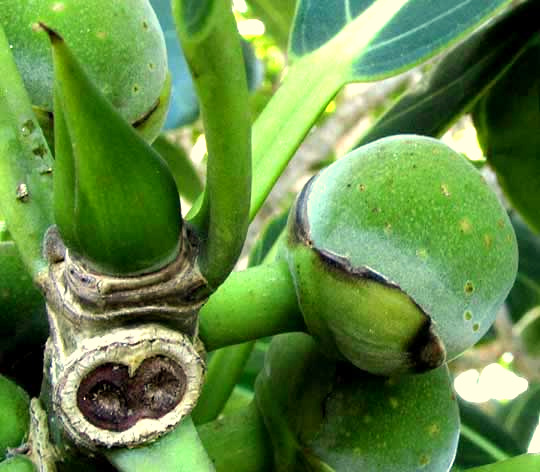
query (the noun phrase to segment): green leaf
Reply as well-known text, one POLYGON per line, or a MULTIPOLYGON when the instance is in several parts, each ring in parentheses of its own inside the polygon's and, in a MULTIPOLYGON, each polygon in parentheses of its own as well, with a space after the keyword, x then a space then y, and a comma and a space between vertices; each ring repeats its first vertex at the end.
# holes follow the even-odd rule
POLYGON ((471 469, 467 469, 467 472, 537 472, 540 467, 540 454, 524 454, 513 458, 487 465, 471 469))
POLYGON ((289 38, 291 26, 295 12, 296 0, 249 0, 248 4, 258 18, 262 20, 265 26, 265 31, 270 34, 282 49, 286 49, 289 38))
POLYGON ((343 85, 352 81, 374 80, 400 72, 415 65, 454 43, 505 4, 508 0, 493 0, 485 1, 463 0, 451 3, 426 0, 302 0, 298 5, 290 46, 293 62, 281 87, 258 118, 253 129, 253 169, 254 177, 250 216, 253 218, 300 143, 323 110, 343 85))
POLYGON ((345 67, 348 80, 372 80, 410 67, 454 42, 489 16, 498 8, 505 4, 507 0, 488 0, 481 2, 470 0, 461 0, 450 3, 424 0, 299 0, 290 43, 290 52, 294 60, 325 47, 327 55, 333 50, 333 58, 327 57, 327 66, 345 67))
POLYGON ((459 429, 458 411, 446 366, 425 374, 388 378, 370 375, 345 363, 335 363, 322 355, 313 339, 305 334, 294 333, 274 337, 264 367, 256 382, 256 399, 271 437, 275 455, 276 471, 288 471, 292 470, 345 472, 359 470, 383 472, 429 471, 436 472, 448 470, 453 460, 457 444, 459 429))
POLYGON ((540 214, 538 210, 540 203, 540 161, 538 157, 540 150, 540 34, 535 40, 504 75, 490 90, 474 110, 473 117, 481 146, 490 164, 496 173, 501 187, 513 206, 536 232, 540 232, 540 214))
POLYGON ((187 417, 171 432, 151 443, 141 447, 131 449, 123 448, 107 450, 105 454, 112 464, 121 472, 155 472, 157 467, 160 471, 193 472, 211 472, 215 469, 202 444, 191 418, 187 417))
POLYGON ((494 461, 503 459, 526 452, 526 449, 520 447, 510 433, 503 428, 492 416, 489 416, 473 404, 460 399, 459 403, 461 422, 461 431, 455 463, 457 465, 464 468, 486 464, 494 461))
POLYGON ((540 304, 540 236, 534 233, 516 213, 512 212, 510 216, 516 235, 518 246, 519 259, 518 266, 518 272, 515 283, 510 292, 506 302, 511 317, 514 322, 518 322, 523 316, 527 312, 536 306, 540 304))
POLYGON ((540 357, 540 306, 536 306, 524 315, 514 327, 514 332, 520 338, 523 349, 529 356, 536 357, 540 357))
POLYGON ((540 383, 530 383, 528 389, 516 398, 504 404, 502 404, 496 413, 496 417, 506 430, 510 432, 515 439, 522 450, 526 450, 529 445, 537 426, 540 412, 540 383))
POLYGON ((209 17, 204 34, 191 34, 184 15, 195 4, 191 1, 175 0, 173 4, 173 12, 184 52, 192 74, 200 104, 208 153, 207 182, 204 194, 186 218, 196 227, 202 241, 199 259, 200 269, 212 288, 217 288, 232 270, 240 254, 247 232, 251 185, 251 125, 246 76, 240 40, 230 3, 226 1, 215 2, 208 13, 209 17))
POLYGON ((540 13, 540 5, 535 1, 530 1, 518 6, 486 26, 449 52, 444 58, 423 81, 401 97, 368 131, 354 147, 358 147, 374 140, 395 134, 412 133, 435 137, 441 136, 461 114, 465 112, 499 77, 523 50, 529 40, 538 30, 537 17, 540 13))
POLYGON ((56 77, 55 98, 55 140, 56 156, 54 177, 55 219, 67 247, 81 256, 98 271, 113 274, 131 274, 156 270, 176 257, 180 243, 181 219, 179 199, 174 180, 165 162, 118 113, 90 80, 61 37, 51 30, 47 30, 51 40, 56 77))
POLYGON ((28 272, 35 278, 46 268, 46 262, 42 256, 41 244, 44 233, 53 220, 52 183, 51 173, 53 162, 52 157, 32 109, 30 101, 14 61, 8 41, 0 26, 0 63, 2 72, 0 76, 0 210, 9 228, 11 236, 16 242, 28 272))
POLYGON ((192 202, 203 192, 203 186, 190 158, 180 144, 175 144, 164 135, 161 133, 152 145, 153 147, 167 163, 174 177, 177 187, 182 195, 188 202, 192 202))

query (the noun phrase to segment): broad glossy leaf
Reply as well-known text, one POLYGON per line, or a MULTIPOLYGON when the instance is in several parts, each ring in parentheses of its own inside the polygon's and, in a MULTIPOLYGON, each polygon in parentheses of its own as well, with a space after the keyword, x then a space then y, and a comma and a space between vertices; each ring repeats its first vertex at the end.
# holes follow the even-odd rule
POLYGON ((519 456, 487 465, 471 469, 467 469, 467 472, 537 472, 540 468, 540 454, 524 454, 519 456))
POLYGON ((517 238, 519 258, 518 271, 515 283, 510 292, 506 302, 510 315, 514 322, 519 321, 525 313, 540 304, 540 236, 534 233, 516 213, 512 212, 510 216, 517 238))
POLYGON ((290 52, 293 58, 299 58, 324 47, 328 52, 333 51, 332 58, 325 56, 338 67, 346 66, 344 72, 348 80, 369 80, 388 75, 412 66, 450 44, 484 20, 498 8, 505 4, 506 0, 461 0, 452 2, 425 0, 299 0, 290 45, 290 52))
POLYGON ((529 1, 509 11, 494 22, 486 26, 449 52, 439 64, 416 86, 400 98, 370 129, 355 146, 356 147, 386 136, 403 133, 412 133, 435 137, 442 135, 460 115, 466 111, 497 79, 524 48, 526 44, 538 30, 538 23, 537 19, 540 14, 540 4, 535 1, 529 1))
POLYGON ((487 464, 508 456, 512 456, 526 452, 526 448, 520 447, 516 441, 508 431, 504 429, 501 425, 495 418, 484 413, 478 406, 459 399, 459 405, 462 430, 460 436, 455 463, 458 466, 465 468, 487 464))
POLYGON ((476 107, 473 116, 480 144, 489 163, 497 173, 499 184, 515 209, 520 213, 523 218, 536 232, 540 232, 540 192, 540 161, 538 157, 540 150, 540 34, 536 39, 504 75, 490 90, 476 107))

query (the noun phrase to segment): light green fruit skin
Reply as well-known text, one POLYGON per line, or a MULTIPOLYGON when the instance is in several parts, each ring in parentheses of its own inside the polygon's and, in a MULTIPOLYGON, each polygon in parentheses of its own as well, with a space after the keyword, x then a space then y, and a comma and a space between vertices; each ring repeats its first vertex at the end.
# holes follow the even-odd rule
MULTIPOLYGON (((113 105, 128 122, 135 123, 150 112, 163 92, 167 74, 167 60, 164 38, 156 16, 147 0, 87 0, 83 2, 76 0, 5 0, 2 5, 1 25, 4 29, 11 45, 15 60, 34 106, 50 112, 53 108, 53 68, 49 38, 37 25, 41 21, 62 36, 85 68, 90 76, 113 105)), ((157 112, 162 116, 159 125, 145 130, 144 137, 151 142, 159 131, 167 113, 167 103, 162 103, 157 112)))
POLYGON ((32 472, 36 471, 36 467, 34 465, 31 460, 26 457, 22 456, 15 456, 0 463, 0 472, 32 472))
MULTIPOLYGON (((366 304, 354 299, 365 279, 351 276, 348 282, 335 283, 335 270, 327 270, 316 253, 322 249, 348 262, 349 270, 367 269, 391 285, 393 297, 397 287, 431 319, 433 328, 450 361, 478 341, 489 328, 514 281, 517 269, 517 247, 515 235, 506 213, 479 173, 465 158, 437 140, 410 135, 382 139, 362 147, 339 160, 316 176, 299 197, 289 219, 288 260, 307 327, 329 350, 335 349, 363 369, 362 358, 355 357, 355 329, 362 330, 366 324, 366 304), (336 327, 349 324, 350 338, 336 336, 336 327)), ((392 374, 392 370, 373 368, 372 373, 392 374)), ((384 326, 385 320, 371 319, 375 326, 384 326)), ((383 345, 389 339, 383 335, 375 344, 383 345)), ((419 320, 409 311, 413 324, 419 320)), ((372 311, 370 317, 383 315, 372 311)), ((405 334, 403 346, 408 342, 405 334)))
POLYGON ((389 379, 368 374, 348 364, 328 360, 318 349, 317 344, 311 337, 301 333, 291 333, 275 337, 266 355, 265 366, 258 377, 255 386, 255 398, 271 437, 275 455, 276 470, 348 471, 407 472, 419 471, 430 472, 448 471, 455 456, 459 435, 459 414, 448 371, 446 366, 421 374, 389 379), (310 467, 300 468, 301 463, 310 467))
POLYGON ((29 398, 25 391, 13 382, 0 374, 0 460, 4 458, 6 453, 7 448, 11 448, 20 446, 28 432, 30 418, 29 413, 29 398))

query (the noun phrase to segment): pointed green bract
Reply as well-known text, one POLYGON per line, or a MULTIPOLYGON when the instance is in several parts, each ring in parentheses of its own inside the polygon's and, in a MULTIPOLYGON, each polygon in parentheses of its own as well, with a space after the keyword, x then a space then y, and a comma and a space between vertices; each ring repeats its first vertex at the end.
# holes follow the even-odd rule
POLYGON ((178 193, 172 176, 165 162, 122 118, 94 85, 62 39, 55 33, 48 29, 52 44, 56 78, 55 87, 55 137, 56 157, 54 179, 56 222, 68 248, 84 258, 94 269, 111 274, 133 274, 156 270, 171 261, 177 254, 182 223, 178 193))

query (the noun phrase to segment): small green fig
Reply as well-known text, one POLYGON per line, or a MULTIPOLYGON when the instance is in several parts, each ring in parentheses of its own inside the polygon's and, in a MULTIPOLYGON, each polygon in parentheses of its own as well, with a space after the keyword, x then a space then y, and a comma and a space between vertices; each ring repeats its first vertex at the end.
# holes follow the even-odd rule
POLYGON ((39 24, 44 23, 64 37, 87 70, 89 75, 106 97, 127 121, 139 129, 148 141, 154 141, 165 119, 168 106, 167 58, 164 37, 156 16, 148 0, 133 0, 129 2, 117 0, 87 0, 83 2, 75 0, 4 0, 0 24, 4 28, 21 75, 46 134, 52 129, 53 95, 53 66, 48 39, 40 30, 39 24), (144 125, 151 120, 152 126, 144 125))
POLYGON ((517 247, 514 231, 504 210, 479 173, 465 158, 437 140, 410 135, 382 139, 362 147, 339 160, 313 178, 302 190, 289 216, 287 256, 295 284, 300 307, 309 330, 322 344, 328 354, 347 359, 357 366, 374 374, 389 375, 397 372, 429 370, 457 356, 476 342, 488 330, 513 283, 517 269, 517 247))
POLYGON ((0 463, 0 472, 35 472, 36 468, 32 462, 26 456, 18 455, 1 462, 0 463))
POLYGON ((7 448, 14 448, 20 446, 28 432, 30 419, 29 410, 29 398, 26 392, 16 384, 0 374, 0 460, 4 459, 7 448))
POLYGON ((255 398, 272 441, 276 471, 347 472, 351 471, 404 472, 414 471, 437 472, 449 470, 455 456, 459 435, 459 411, 446 365, 420 375, 407 375, 389 379, 364 372, 347 363, 331 360, 322 354, 313 338, 303 333, 291 333, 274 337, 266 356, 265 366, 257 378, 255 388, 255 398))

